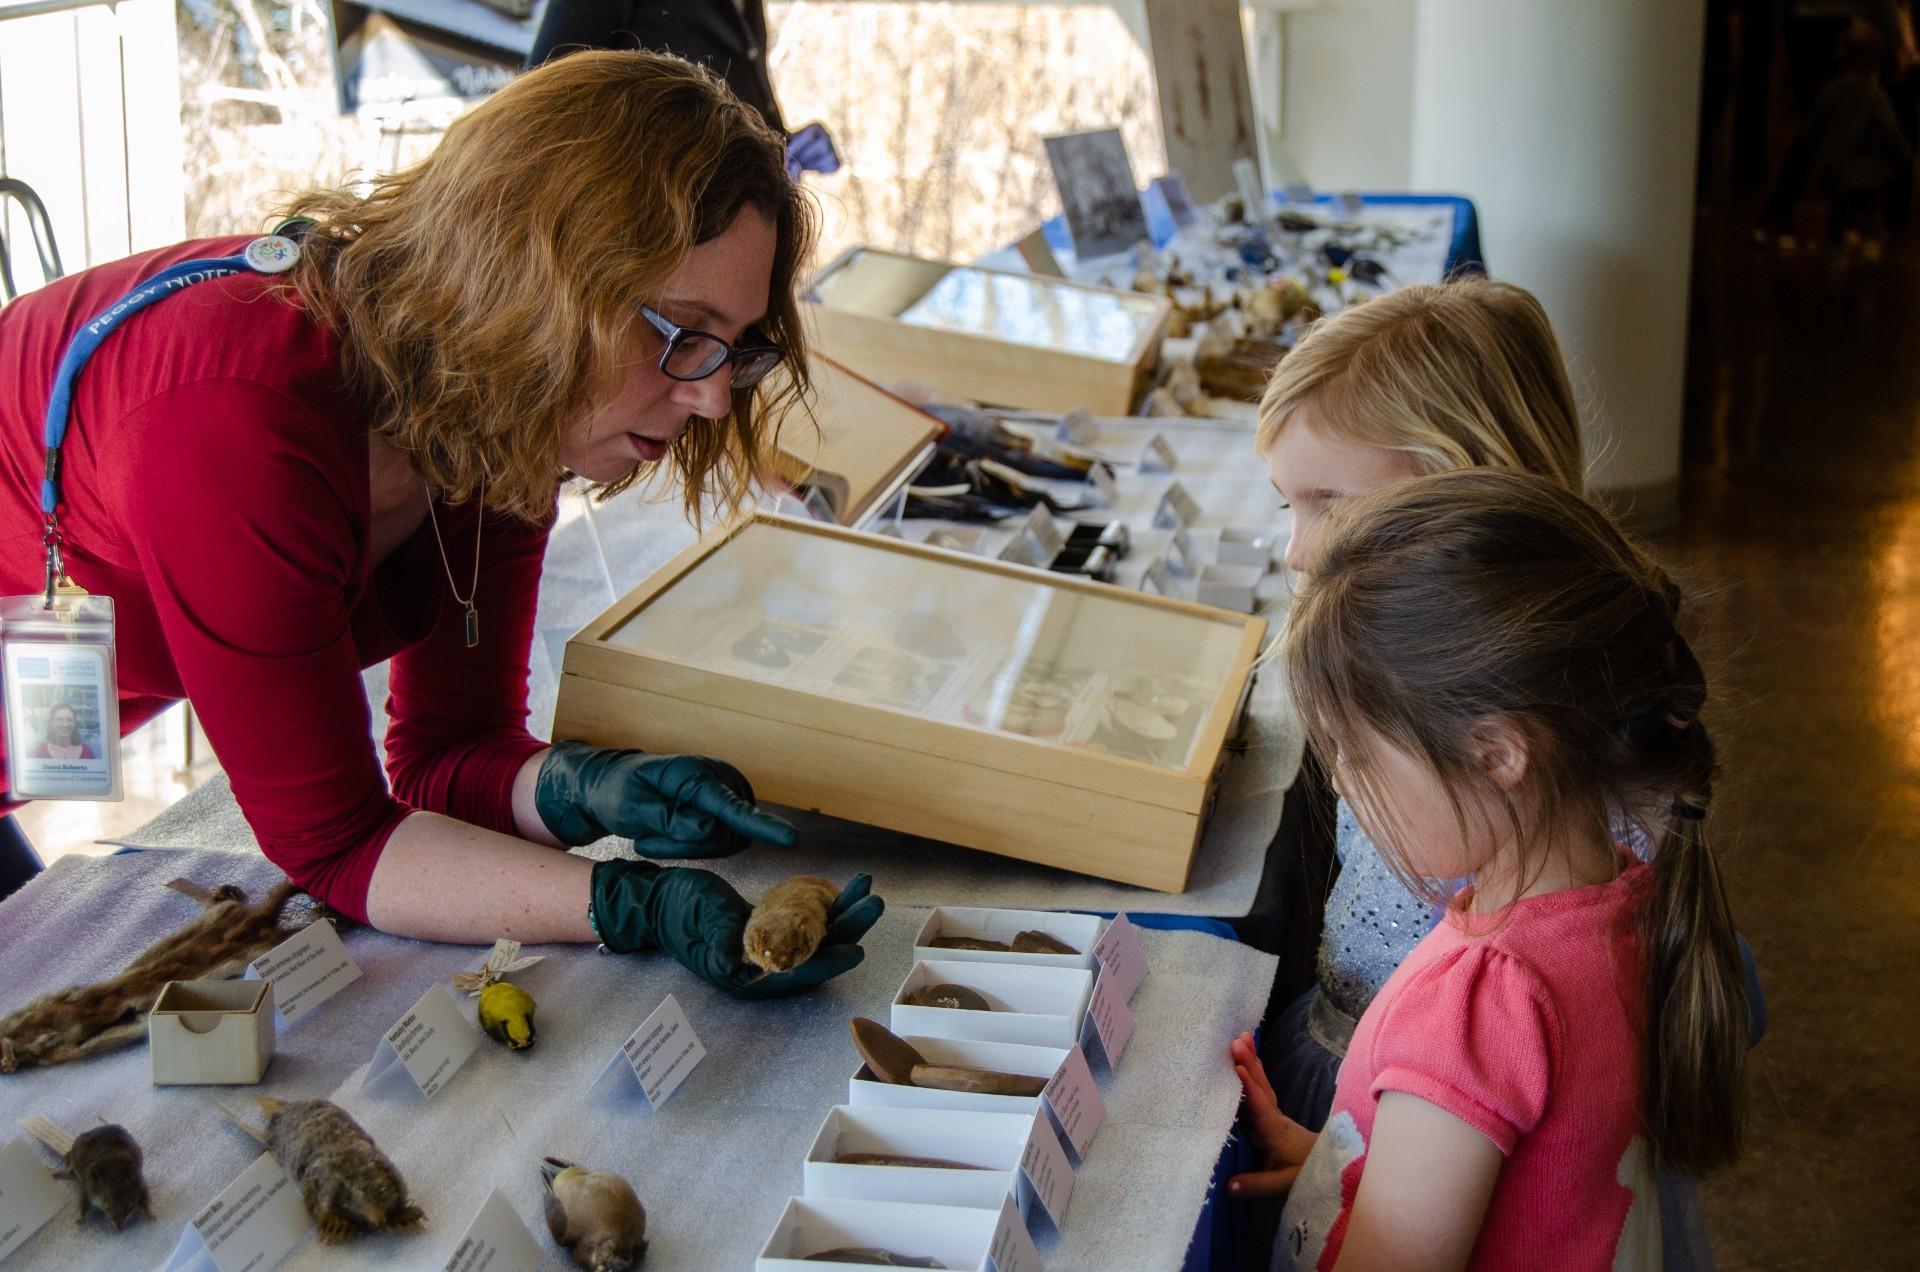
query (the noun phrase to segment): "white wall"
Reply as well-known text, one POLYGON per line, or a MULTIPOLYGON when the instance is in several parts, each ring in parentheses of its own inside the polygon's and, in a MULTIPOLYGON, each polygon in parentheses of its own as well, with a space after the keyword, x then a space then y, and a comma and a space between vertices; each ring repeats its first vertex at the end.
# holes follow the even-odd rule
POLYGON ((1640 491, 1652 506, 1639 510, 1659 520, 1678 474, 1704 0, 1420 0, 1413 88, 1412 187, 1468 193, 1479 203, 1485 249, 1495 274, 1539 293, 1574 363, 1589 410, 1588 438, 1597 488, 1640 491))
MULTIPOLYGON (((0 21, 0 169, 35 188, 46 204, 67 273, 184 236, 178 52, 172 0, 123 0, 115 9, 99 6, 0 21)), ((7 231, 17 285, 26 291, 42 281, 25 220, 9 200, 7 231)))
POLYGON ((1309 183, 1320 189, 1406 189, 1411 181, 1417 0, 1323 0, 1318 6, 1280 14, 1284 42, 1280 147, 1309 183))

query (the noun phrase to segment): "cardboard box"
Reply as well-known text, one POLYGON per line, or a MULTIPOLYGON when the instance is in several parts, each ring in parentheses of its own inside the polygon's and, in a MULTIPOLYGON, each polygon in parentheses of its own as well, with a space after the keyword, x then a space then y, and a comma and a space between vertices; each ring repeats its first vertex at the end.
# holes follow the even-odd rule
POLYGON ((988 1272, 988 1252, 1003 1215, 996 1210, 894 1202, 804 1198, 792 1198, 757 1259, 754 1272, 862 1272, 863 1264, 807 1260, 809 1255, 844 1247, 878 1247, 900 1255, 935 1259, 943 1267, 964 1272, 988 1272))
MULTIPOLYGON (((863 1061, 850 1078, 848 1104, 861 1107, 923 1108, 1031 1116, 1039 1111, 1043 1097, 969 1093, 881 1082, 863 1061)), ((1070 1049, 909 1035, 902 1039, 914 1047, 929 1064, 976 1068, 1048 1080, 1052 1079, 1068 1056, 1070 1049)))
POLYGON ((666 753, 715 754, 742 770, 763 800, 1168 892, 1184 890, 1229 736, 1239 714, 1267 625, 1207 607, 814 523, 760 514, 701 540, 573 637, 567 645, 552 737, 666 753))
POLYGON ((1092 950, 1105 921, 1097 916, 1057 912, 967 907, 935 907, 915 938, 915 959, 957 962, 991 962, 1074 969, 1093 967, 1092 950), (953 949, 934 946, 931 942, 940 937, 968 937, 1010 944, 1018 932, 1039 930, 1080 951, 1074 955, 953 949))
POLYGON ((1083 405, 1097 415, 1127 416, 1145 392, 1158 361, 1172 307, 1166 298, 1069 282, 1062 279, 954 264, 855 246, 815 274, 810 290, 819 350, 881 384, 919 382, 961 399, 1063 413, 1083 405))
POLYGON ((918 1035, 1063 1048, 1076 1045, 1094 982, 1090 971, 1000 964, 924 960, 917 961, 893 999, 889 1029, 899 1036, 918 1035), (906 997, 923 986, 944 983, 959 985, 980 994, 993 1010, 986 1011, 908 1005, 906 997))
POLYGON ((993 1208, 1012 1193, 1024 1146, 1035 1125, 1033 1115, 840 1105, 829 1111, 803 1163, 804 1195, 810 1198, 835 1198, 993 1208), (881 1153, 955 1161, 977 1169, 842 1164, 834 1159, 847 1153, 881 1153))
POLYGON ((260 1082, 275 1052, 276 1024, 271 982, 265 981, 211 980, 168 982, 148 1016, 150 1071, 154 1085, 251 1084, 260 1082))

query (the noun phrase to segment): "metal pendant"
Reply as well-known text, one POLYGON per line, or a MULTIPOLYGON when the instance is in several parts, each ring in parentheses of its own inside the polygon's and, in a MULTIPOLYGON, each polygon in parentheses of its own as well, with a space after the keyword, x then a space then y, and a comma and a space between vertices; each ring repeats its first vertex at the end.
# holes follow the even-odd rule
POLYGON ((479 623, 477 609, 469 604, 465 614, 465 636, 466 648, 471 649, 477 647, 479 640, 479 623))

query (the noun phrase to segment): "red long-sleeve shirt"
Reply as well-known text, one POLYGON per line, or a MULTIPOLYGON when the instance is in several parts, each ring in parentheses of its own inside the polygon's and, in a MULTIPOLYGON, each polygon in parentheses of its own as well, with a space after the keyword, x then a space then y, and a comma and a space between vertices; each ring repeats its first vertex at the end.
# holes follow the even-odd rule
MULTIPOLYGON (((477 601, 481 641, 471 650, 428 524, 376 566, 371 560, 368 423, 344 385, 337 337, 250 272, 192 286, 125 321, 79 374, 62 462, 62 517, 69 573, 83 588, 116 601, 118 689, 123 732, 180 698, 190 698, 264 852, 292 878, 344 913, 362 919, 373 866, 393 829, 413 808, 438 812, 511 833, 513 774, 543 745, 526 731, 527 668, 548 525, 485 514, 477 601), (360 670, 391 657, 385 776, 375 751, 360 670)), ((180 260, 234 254, 247 240, 221 238, 152 251, 69 277, 0 309, 0 594, 33 593, 44 585, 40 506, 44 413, 55 369, 72 333, 148 276, 180 260)), ((464 592, 475 555, 476 509, 437 507, 448 559, 464 592)))

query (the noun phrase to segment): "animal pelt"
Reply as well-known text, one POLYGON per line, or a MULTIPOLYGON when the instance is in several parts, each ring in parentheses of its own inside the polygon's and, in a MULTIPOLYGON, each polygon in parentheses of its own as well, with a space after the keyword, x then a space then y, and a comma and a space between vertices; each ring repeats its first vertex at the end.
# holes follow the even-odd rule
POLYGON ((276 885, 258 907, 247 907, 242 890, 228 884, 212 891, 175 881, 175 887, 201 901, 204 909, 191 924, 153 944, 113 978, 90 985, 69 987, 40 997, 0 1020, 0 1074, 11 1074, 19 1069, 63 1063, 145 1040, 147 1016, 168 981, 227 978, 240 975, 252 959, 282 941, 318 916, 318 909, 291 927, 282 927, 283 912, 300 890, 289 881, 276 885))

